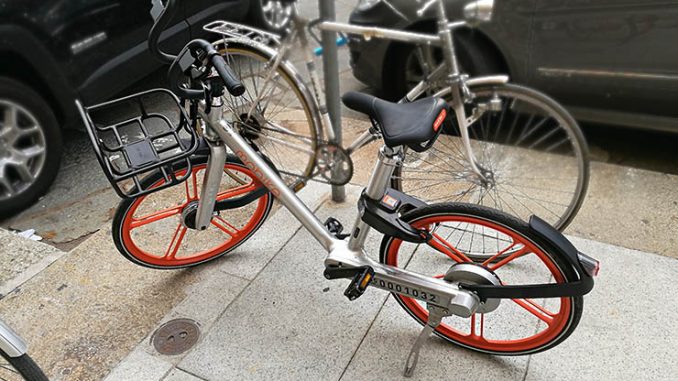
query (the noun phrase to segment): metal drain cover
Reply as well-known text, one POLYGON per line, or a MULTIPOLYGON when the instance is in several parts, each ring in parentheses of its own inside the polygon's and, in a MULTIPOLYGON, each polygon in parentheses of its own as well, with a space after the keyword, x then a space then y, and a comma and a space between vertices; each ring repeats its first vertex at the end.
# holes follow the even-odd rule
POLYGON ((174 319, 164 324, 155 331, 151 340, 155 348, 160 354, 167 355, 178 355, 192 348, 197 342, 200 335, 199 325, 194 321, 189 319, 174 319))

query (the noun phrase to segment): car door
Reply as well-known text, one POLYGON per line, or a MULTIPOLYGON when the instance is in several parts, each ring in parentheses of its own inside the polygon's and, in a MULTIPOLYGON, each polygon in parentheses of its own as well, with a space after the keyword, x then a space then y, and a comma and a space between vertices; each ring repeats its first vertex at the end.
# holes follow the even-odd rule
POLYGON ((206 37, 207 33, 201 29, 205 24, 215 20, 242 21, 245 17, 249 9, 250 1, 246 0, 192 0, 190 1, 183 1, 185 15, 188 23, 191 29, 192 38, 206 37))
MULTIPOLYGON (((152 22, 150 14, 152 0, 70 0, 45 2, 45 16, 55 20, 49 31, 55 38, 56 43, 61 45, 62 62, 68 71, 67 75, 87 103, 99 102, 107 99, 155 70, 160 64, 153 59, 148 51, 147 38, 152 22)), ((176 52, 191 38, 181 6, 172 25, 162 37, 162 46, 167 50, 176 52)))
POLYGON ((678 116, 678 108, 674 107, 678 94, 678 50, 675 42, 678 38, 678 0, 537 0, 532 27, 530 69, 532 73, 531 81, 533 85, 556 97, 565 104, 591 108, 667 116, 678 116))

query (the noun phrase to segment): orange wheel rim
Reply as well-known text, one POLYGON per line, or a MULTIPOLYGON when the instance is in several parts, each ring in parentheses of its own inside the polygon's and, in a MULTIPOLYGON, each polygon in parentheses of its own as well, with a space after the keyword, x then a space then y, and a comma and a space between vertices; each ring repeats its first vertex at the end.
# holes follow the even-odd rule
MULTIPOLYGON (((524 309, 546 324, 547 328, 531 336, 522 338, 505 340, 487 339, 482 335, 484 323, 484 315, 476 314, 469 319, 469 333, 463 332, 443 322, 436 330, 439 334, 463 345, 491 352, 527 352, 543 346, 556 339, 567 327, 572 307, 571 298, 559 298, 560 303, 558 312, 550 311, 528 299, 519 299, 503 300, 502 303, 511 302, 524 309)), ((455 216, 454 222, 477 224, 498 231, 511 237, 537 256, 550 272, 557 283, 565 282, 564 276, 555 263, 536 245, 519 234, 501 225, 478 218, 463 216, 455 216)), ((426 322, 428 318, 428 312, 425 307, 414 299, 400 295, 394 295, 421 322, 426 322)), ((386 264, 398 266, 397 256, 403 240, 393 239, 387 251, 386 264)), ((433 224, 445 222, 450 222, 449 217, 444 215, 425 218, 411 224, 416 228, 424 228, 433 224)), ((456 262, 465 262, 466 258, 457 257, 452 244, 449 252, 445 254, 456 262)), ((489 259, 485 264, 493 262, 489 259)), ((513 257, 516 259, 524 254, 513 257)), ((502 266, 510 262, 503 262, 502 266)))
MULTIPOLYGON (((205 164, 193 165, 191 175, 183 184, 186 194, 185 201, 175 206, 141 216, 134 216, 150 195, 138 197, 131 205, 126 213, 122 224, 121 237, 126 249, 133 257, 142 262, 159 267, 173 267, 184 266, 203 262, 224 252, 239 244, 255 230, 267 213, 270 194, 266 194, 256 201, 256 208, 250 217, 242 227, 236 227, 225 218, 220 216, 215 216, 211 222, 212 226, 223 233, 224 241, 206 249, 200 250, 190 255, 178 256, 183 241, 188 231, 195 231, 184 226, 180 221, 182 212, 190 203, 198 200, 197 173, 206 168, 205 164), (132 236, 132 232, 138 228, 175 217, 177 221, 170 241, 164 253, 152 253, 141 247, 132 236)), ((234 164, 227 163, 224 168, 249 177, 249 183, 222 191, 217 196, 218 201, 238 197, 253 191, 261 185, 252 172, 245 168, 234 164)), ((186 169, 175 172, 177 177, 186 175, 186 169)), ((163 184, 165 180, 159 180, 150 187, 157 187, 163 184)))

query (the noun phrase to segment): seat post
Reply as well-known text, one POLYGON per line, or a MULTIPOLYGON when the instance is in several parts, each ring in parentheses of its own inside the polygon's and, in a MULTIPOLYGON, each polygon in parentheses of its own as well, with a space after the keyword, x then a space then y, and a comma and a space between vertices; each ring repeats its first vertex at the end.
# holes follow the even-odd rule
MULTIPOLYGON (((377 163, 366 188, 364 196, 374 200, 382 200, 390 181, 396 166, 401 165, 404 155, 402 147, 391 148, 385 145, 380 149, 377 163)), ((350 250, 357 252, 361 252, 370 229, 370 226, 365 223, 362 219, 362 215, 358 215, 354 227, 351 232, 348 246, 350 250)))
POLYGON ((380 149, 378 159, 365 191, 365 194, 372 199, 377 200, 382 198, 390 182, 391 178, 396 166, 401 165, 404 157, 402 147, 391 148, 385 145, 380 149))

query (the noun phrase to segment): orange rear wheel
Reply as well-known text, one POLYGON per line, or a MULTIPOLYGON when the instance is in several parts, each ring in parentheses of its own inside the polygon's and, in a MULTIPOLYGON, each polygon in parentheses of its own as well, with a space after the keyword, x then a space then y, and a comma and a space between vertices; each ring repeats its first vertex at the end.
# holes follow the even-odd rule
MULTIPOLYGON (((503 213, 477 205, 452 203, 435 205, 415 210, 402 217, 416 228, 429 230, 435 238, 428 244, 414 245, 392 237, 384 237, 381 250, 381 262, 438 278, 442 278, 453 264, 467 262, 484 267, 496 275, 504 285, 519 285, 553 283, 561 283, 575 280, 573 271, 559 254, 533 234, 527 224, 503 213), (474 262, 469 258, 470 254, 481 252, 488 259, 482 263, 474 262)), ((547 299, 502 299, 497 310, 484 314, 478 313, 467 319, 456 317, 446 317, 435 332, 439 336, 451 342, 479 352, 503 355, 520 355, 539 352, 552 347, 563 341, 576 328, 582 313, 583 301, 581 297, 547 299)), ((428 320, 428 311, 425 304, 412 298, 394 294, 397 301, 414 319, 423 324, 428 320)))

